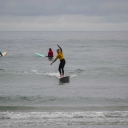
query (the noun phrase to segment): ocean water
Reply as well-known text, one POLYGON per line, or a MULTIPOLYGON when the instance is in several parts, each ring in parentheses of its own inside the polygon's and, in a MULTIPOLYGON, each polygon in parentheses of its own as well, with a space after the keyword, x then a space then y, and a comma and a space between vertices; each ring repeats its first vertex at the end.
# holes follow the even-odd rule
POLYGON ((11 127, 18 128, 16 127, 25 128, 86 128, 127 128, 128 124, 128 36, 128 32, 0 32, 0 51, 2 52, 6 51, 7 55, 4 57, 0 57, 0 127, 13 128, 11 127), (60 81, 58 78, 58 71, 59 59, 51 65, 49 64, 53 61, 45 57, 40 57, 35 54, 35 52, 45 55, 47 55, 48 49, 52 48, 55 56, 58 43, 63 49, 66 61, 65 70, 65 75, 72 77, 67 81, 60 81))

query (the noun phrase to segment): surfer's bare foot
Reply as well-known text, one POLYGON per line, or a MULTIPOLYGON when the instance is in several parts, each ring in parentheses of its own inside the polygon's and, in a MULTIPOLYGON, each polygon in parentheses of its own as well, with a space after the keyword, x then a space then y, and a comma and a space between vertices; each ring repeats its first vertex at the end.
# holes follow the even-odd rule
POLYGON ((65 77, 62 75, 60 75, 60 78, 65 77))

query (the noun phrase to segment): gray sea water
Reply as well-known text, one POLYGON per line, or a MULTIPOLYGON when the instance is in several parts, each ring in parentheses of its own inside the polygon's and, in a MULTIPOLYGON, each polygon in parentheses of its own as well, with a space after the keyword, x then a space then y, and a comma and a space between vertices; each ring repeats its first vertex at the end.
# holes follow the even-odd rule
POLYGON ((9 127, 32 128, 71 128, 126 128, 128 125, 128 32, 0 32, 0 51, 2 52, 6 51, 7 55, 4 57, 0 57, 0 127, 9 128, 9 127), (58 72, 59 59, 52 65, 50 65, 51 61, 46 57, 40 57, 35 54, 35 52, 45 55, 47 55, 48 49, 52 48, 55 56, 58 43, 63 49, 66 61, 65 70, 65 75, 71 76, 70 81, 61 81, 57 78, 58 72))

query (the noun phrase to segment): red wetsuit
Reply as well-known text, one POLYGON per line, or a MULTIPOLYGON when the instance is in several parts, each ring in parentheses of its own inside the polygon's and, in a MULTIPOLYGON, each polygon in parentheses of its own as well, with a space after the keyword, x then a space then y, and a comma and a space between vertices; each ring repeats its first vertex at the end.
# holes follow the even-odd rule
POLYGON ((53 51, 51 50, 49 50, 48 55, 48 57, 53 57, 53 51))

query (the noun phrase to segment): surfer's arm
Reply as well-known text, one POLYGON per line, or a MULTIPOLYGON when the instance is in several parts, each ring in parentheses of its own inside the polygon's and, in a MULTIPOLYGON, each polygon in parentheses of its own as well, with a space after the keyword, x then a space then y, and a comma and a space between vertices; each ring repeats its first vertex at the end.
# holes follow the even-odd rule
POLYGON ((57 45, 60 49, 62 52, 62 48, 57 44, 57 45))
POLYGON ((51 66, 57 59, 56 57, 53 62, 52 61, 51 66))

